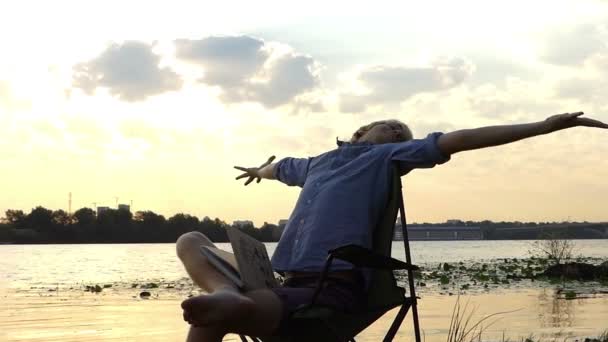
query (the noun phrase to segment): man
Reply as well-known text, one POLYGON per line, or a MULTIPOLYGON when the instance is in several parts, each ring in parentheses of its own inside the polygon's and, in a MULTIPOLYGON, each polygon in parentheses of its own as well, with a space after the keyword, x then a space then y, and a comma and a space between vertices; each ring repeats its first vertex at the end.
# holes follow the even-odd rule
MULTIPOLYGON (((608 125, 599 121, 582 117, 582 112, 554 115, 541 122, 515 125, 494 126, 461 130, 444 134, 435 132, 424 139, 413 139, 408 126, 396 120, 377 121, 362 127, 354 133, 349 143, 341 143, 339 148, 312 158, 285 158, 273 164, 274 156, 259 167, 234 167, 245 172, 236 179, 247 178, 246 186, 254 180, 275 179, 287 184, 303 187, 299 198, 272 259, 274 269, 286 276, 286 283, 280 288, 257 290, 242 293, 227 279, 210 265, 199 251, 201 245, 214 245, 203 234, 192 232, 182 235, 177 242, 177 253, 193 281, 209 294, 194 297, 183 301, 184 319, 192 324, 187 341, 220 341, 225 334, 231 332, 254 336, 270 335, 284 327, 285 318, 299 305, 309 301, 317 278, 329 249, 351 243, 370 247, 371 231, 381 214, 388 196, 388 185, 392 162, 398 162, 403 175, 416 168, 428 168, 447 162, 451 155, 459 152, 504 144, 577 126, 593 127, 607 129, 608 125)), ((321 293, 318 302, 345 311, 356 310, 365 290, 365 282, 360 272, 347 263, 338 261, 330 273, 330 283, 321 293)))

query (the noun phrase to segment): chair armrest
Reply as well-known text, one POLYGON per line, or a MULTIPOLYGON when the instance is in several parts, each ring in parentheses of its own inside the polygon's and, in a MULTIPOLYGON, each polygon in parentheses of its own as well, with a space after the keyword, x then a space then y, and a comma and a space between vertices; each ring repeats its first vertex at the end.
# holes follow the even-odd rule
POLYGON ((358 245, 351 244, 349 245, 345 245, 329 251, 328 253, 335 258, 349 262, 358 267, 366 267, 375 269, 392 270, 419 270, 418 266, 410 264, 404 262, 375 252, 371 250, 358 245))
POLYGON ((375 269, 390 270, 419 270, 418 266, 412 265, 390 257, 382 255, 373 251, 358 245, 350 244, 329 251, 327 258, 311 300, 310 304, 303 306, 308 307, 314 305, 323 287, 322 286, 327 278, 329 270, 334 259, 339 259, 349 262, 357 267, 366 267, 375 269))

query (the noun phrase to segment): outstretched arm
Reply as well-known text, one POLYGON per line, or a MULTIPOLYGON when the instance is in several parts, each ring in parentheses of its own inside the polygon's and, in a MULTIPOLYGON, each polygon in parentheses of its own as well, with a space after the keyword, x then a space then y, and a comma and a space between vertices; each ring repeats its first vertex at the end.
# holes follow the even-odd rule
POLYGON ((248 185, 250 183, 255 179, 258 184, 262 178, 269 179, 274 179, 274 170, 276 163, 272 163, 276 156, 271 156, 268 160, 259 167, 255 167, 249 168, 238 166, 234 166, 234 168, 244 172, 244 173, 235 178, 238 179, 236 180, 248 177, 248 179, 244 185, 248 185))
POLYGON ((583 112, 554 115, 543 121, 525 124, 494 126, 460 130, 444 134, 440 136, 437 142, 439 148, 444 154, 450 155, 458 152, 506 144, 530 137, 551 133, 563 129, 580 126, 592 127, 608 129, 608 125, 600 121, 588 118, 582 118, 583 112))

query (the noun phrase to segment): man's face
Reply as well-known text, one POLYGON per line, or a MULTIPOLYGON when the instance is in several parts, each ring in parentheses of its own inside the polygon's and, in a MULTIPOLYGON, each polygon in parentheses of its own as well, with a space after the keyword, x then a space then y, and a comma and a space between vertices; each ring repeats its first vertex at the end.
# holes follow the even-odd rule
POLYGON ((408 138, 401 125, 395 123, 388 122, 384 123, 379 123, 370 128, 358 141, 366 141, 375 144, 393 143, 407 140, 408 138))

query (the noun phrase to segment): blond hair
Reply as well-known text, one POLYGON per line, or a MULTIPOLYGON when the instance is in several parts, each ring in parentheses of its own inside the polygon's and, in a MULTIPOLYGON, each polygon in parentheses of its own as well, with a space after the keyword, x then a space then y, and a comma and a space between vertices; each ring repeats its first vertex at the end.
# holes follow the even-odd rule
POLYGON ((384 120, 376 121, 366 125, 362 126, 357 130, 353 134, 351 138, 350 143, 355 143, 372 128, 377 125, 382 124, 387 124, 391 126, 397 126, 401 129, 402 133, 400 141, 407 141, 413 139, 413 136, 411 131, 407 125, 400 121, 395 119, 384 120))

